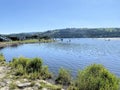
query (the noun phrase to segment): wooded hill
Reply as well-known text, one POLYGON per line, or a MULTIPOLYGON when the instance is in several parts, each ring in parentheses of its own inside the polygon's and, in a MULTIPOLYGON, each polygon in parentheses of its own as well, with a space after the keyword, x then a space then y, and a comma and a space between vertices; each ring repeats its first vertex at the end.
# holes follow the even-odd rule
POLYGON ((40 34, 42 36, 47 36, 55 38, 93 38, 108 37, 120 37, 120 28, 68 28, 64 29, 59 29, 51 31, 47 31, 40 34))
POLYGON ((17 38, 18 40, 25 39, 29 39, 33 38, 32 39, 36 38, 47 37, 45 36, 52 38, 101 38, 112 37, 110 38, 115 37, 120 37, 120 28, 68 28, 64 29, 61 29, 51 30, 44 32, 37 32, 23 33, 15 34, 3 35, 6 36, 6 37, 11 39, 15 39, 17 38))

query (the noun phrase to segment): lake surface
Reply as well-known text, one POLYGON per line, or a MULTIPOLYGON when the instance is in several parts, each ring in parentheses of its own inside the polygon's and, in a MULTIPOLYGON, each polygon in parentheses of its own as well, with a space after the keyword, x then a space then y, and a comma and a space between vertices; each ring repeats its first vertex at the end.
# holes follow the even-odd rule
POLYGON ((18 57, 22 56, 31 58, 34 57, 40 57, 42 58, 45 65, 48 65, 49 69, 54 73, 57 73, 59 68, 62 67, 66 68, 71 70, 72 74, 72 75, 76 75, 77 71, 80 69, 82 69, 87 66, 94 63, 101 64, 102 64, 113 73, 120 77, 120 39, 110 39, 112 40, 106 39, 101 39, 83 38, 79 39, 78 38, 74 39, 63 39, 63 41, 61 41, 50 43, 41 43, 29 44, 25 44, 14 47, 7 47, 0 50, 0 53, 2 53, 4 54, 7 61, 13 60, 11 59, 14 57, 18 57))

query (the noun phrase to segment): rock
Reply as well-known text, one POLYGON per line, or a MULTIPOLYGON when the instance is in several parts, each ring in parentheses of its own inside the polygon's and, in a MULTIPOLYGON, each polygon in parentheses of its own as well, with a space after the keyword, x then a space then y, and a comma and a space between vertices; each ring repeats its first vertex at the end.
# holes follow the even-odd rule
POLYGON ((4 77, 6 74, 6 67, 5 66, 1 66, 0 69, 0 79, 4 77))
POLYGON ((32 89, 35 90, 41 90, 39 88, 34 86, 32 89))
POLYGON ((28 87, 21 90, 35 90, 37 89, 33 89, 30 87, 28 87))
POLYGON ((27 79, 23 79, 24 83, 25 82, 29 81, 27 79))
POLYGON ((9 90, 9 87, 5 86, 7 87, 0 88, 0 90, 9 90))
POLYGON ((49 90, 46 88, 42 88, 42 90, 49 90))
POLYGON ((44 80, 41 80, 39 81, 48 85, 52 85, 52 84, 44 80))
POLYGON ((0 87, 4 87, 6 84, 7 83, 1 82, 0 83, 0 87))
POLYGON ((23 88, 31 86, 31 83, 19 83, 21 84, 17 84, 18 89, 19 88, 23 88))
POLYGON ((11 80, 9 79, 4 79, 3 82, 7 83, 5 84, 10 84, 11 82, 11 80))
POLYGON ((18 84, 22 83, 19 81, 14 82, 17 84, 18 84))
POLYGON ((36 88, 37 87, 38 87, 42 86, 38 83, 35 83, 36 88))

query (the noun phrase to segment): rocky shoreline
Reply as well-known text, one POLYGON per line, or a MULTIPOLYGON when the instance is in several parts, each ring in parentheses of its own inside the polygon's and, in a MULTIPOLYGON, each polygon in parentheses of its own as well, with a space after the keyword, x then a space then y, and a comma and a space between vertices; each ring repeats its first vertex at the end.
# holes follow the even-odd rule
POLYGON ((53 90, 65 90, 57 87, 59 87, 59 86, 52 84, 44 80, 38 80, 40 79, 35 80, 31 80, 24 78, 18 78, 20 79, 14 78, 14 75, 9 73, 11 72, 11 69, 12 71, 11 67, 10 67, 6 65, 1 65, 0 68, 0 90, 52 90, 51 87, 57 88, 53 90))
POLYGON ((32 79, 34 80, 25 77, 17 76, 15 74, 14 69, 9 65, 10 64, 6 62, 3 56, 4 55, 0 55, 0 90, 64 90, 66 89, 62 89, 62 86, 54 84, 42 79, 32 79))

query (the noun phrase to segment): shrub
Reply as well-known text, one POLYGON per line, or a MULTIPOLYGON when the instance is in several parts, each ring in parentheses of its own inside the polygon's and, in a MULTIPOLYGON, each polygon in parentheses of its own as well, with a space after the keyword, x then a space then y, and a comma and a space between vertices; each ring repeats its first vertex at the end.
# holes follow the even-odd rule
POLYGON ((93 64, 89 66, 83 70, 78 72, 78 74, 76 80, 76 87, 80 90, 118 90, 118 80, 115 75, 111 74, 108 70, 104 68, 104 66, 97 64, 99 65, 95 64, 93 64))
POLYGON ((9 89, 10 90, 15 90, 17 88, 16 84, 12 82, 11 84, 10 82, 9 89))
POLYGON ((56 80, 55 80, 57 84, 68 85, 71 83, 71 75, 70 71, 63 68, 60 68, 59 73, 59 74, 56 80))
POLYGON ((40 73, 42 77, 42 79, 45 79, 52 78, 52 73, 49 72, 48 67, 49 66, 43 66, 41 70, 41 73, 40 73))
POLYGON ((5 62, 5 59, 3 54, 0 54, 0 62, 5 62))
POLYGON ((18 65, 16 69, 17 69, 15 73, 16 76, 20 76, 25 74, 25 71, 22 65, 18 65))
POLYGON ((22 57, 18 58, 12 58, 14 59, 10 62, 10 66, 13 66, 11 67, 16 68, 20 65, 24 68, 22 69, 25 69, 27 65, 30 60, 30 59, 22 57))
POLYGON ((10 63, 10 65, 13 69, 16 76, 21 76, 26 77, 30 79, 44 79, 51 78, 51 73, 49 71, 47 66, 42 66, 42 60, 39 58, 35 58, 31 59, 22 57, 18 58, 13 58, 13 59, 10 63))
POLYGON ((40 73, 39 72, 36 72, 28 74, 29 75, 29 79, 33 80, 37 79, 41 79, 40 73))
POLYGON ((68 90, 78 90, 78 88, 74 86, 70 85, 67 89, 68 90))
POLYGON ((42 68, 42 60, 39 58, 35 58, 31 60, 28 64, 26 68, 27 73, 29 73, 40 72, 42 68))

